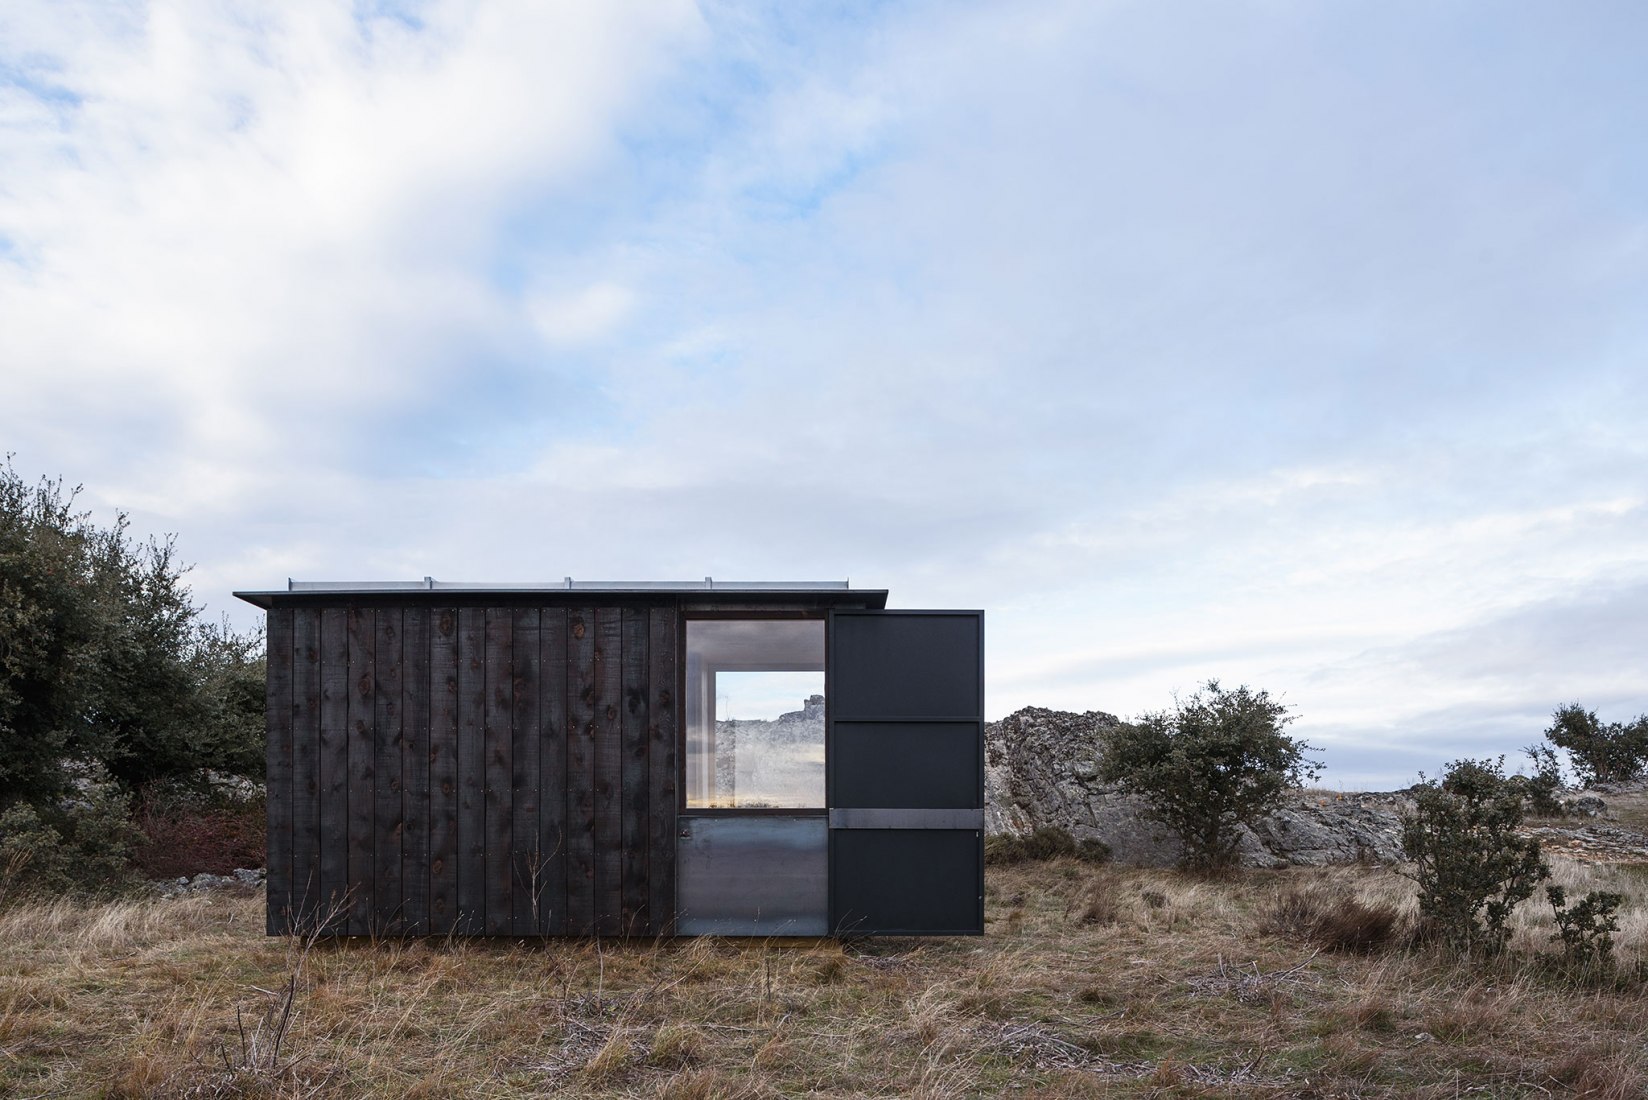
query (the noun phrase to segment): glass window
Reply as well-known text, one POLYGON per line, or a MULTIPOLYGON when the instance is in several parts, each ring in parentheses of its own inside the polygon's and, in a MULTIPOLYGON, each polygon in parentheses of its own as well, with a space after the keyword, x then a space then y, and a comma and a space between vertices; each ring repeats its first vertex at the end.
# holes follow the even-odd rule
POLYGON ((822 808, 825 803, 824 742, 824 679, 825 623, 821 620, 689 620, 686 625, 686 693, 687 723, 685 773, 687 808, 822 808))

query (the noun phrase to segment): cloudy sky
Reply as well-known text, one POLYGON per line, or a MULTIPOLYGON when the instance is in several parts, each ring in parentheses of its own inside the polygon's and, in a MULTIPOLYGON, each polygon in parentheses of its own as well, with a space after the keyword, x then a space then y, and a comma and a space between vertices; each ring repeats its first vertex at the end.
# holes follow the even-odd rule
POLYGON ((1570 699, 1623 719, 1648 709, 1648 13, 1640 3, 946 2, 821 4, 456 2, 7 0, 0 7, 0 444, 23 476, 63 475, 103 518, 125 508, 139 531, 174 532, 207 612, 257 622, 229 592, 301 579, 842 579, 891 590, 893 606, 986 608, 991 718, 1029 704, 1135 715, 1212 676, 1269 689, 1296 708, 1296 732, 1324 748, 1329 785, 1401 784, 1462 754, 1515 753, 1570 699))

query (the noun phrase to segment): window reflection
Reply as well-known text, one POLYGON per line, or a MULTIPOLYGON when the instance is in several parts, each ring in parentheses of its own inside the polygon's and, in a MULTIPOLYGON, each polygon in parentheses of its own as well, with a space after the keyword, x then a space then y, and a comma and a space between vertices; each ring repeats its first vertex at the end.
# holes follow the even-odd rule
POLYGON ((824 671, 825 625, 821 620, 689 620, 687 624, 687 724, 685 778, 687 808, 818 808, 824 806, 824 671))

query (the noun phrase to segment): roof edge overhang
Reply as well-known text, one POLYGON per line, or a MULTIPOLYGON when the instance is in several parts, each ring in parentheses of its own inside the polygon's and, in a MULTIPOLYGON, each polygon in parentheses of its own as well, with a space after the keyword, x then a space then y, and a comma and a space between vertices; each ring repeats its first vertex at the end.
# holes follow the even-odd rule
POLYGON ((718 581, 708 577, 701 581, 576 581, 568 577, 559 582, 489 583, 438 581, 427 576, 422 581, 367 581, 363 582, 289 581, 284 589, 234 591, 236 597, 266 610, 279 606, 311 606, 361 602, 438 604, 444 602, 474 603, 492 600, 513 604, 543 602, 559 604, 584 603, 593 599, 664 600, 690 605, 700 603, 763 605, 769 603, 806 604, 819 607, 845 606, 874 609, 885 609, 888 592, 884 589, 853 589, 847 581, 718 581))

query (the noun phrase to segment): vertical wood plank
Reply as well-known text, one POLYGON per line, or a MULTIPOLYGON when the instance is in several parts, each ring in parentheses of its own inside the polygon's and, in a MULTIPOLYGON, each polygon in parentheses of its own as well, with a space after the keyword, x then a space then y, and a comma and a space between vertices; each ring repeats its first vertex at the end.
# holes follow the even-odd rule
POLYGON ((485 781, 485 716, 486 712, 485 609, 465 607, 459 611, 458 843, 456 885, 456 929, 463 934, 480 934, 485 929, 485 781))
POLYGON ((542 878, 543 890, 538 900, 539 932, 556 936, 566 931, 567 885, 567 726, 568 704, 567 681, 567 614, 565 608, 543 608, 540 619, 540 754, 539 851, 543 860, 542 878))
POLYGON ((603 936, 616 936, 622 932, 622 739, 621 706, 622 617, 620 609, 610 607, 597 609, 595 663, 595 855, 596 933, 603 936))
POLYGON ((271 608, 267 615, 266 642, 266 795, 267 827, 266 930, 269 935, 284 934, 292 929, 293 759, 293 611, 288 608, 271 608))
POLYGON ((402 900, 401 905, 402 930, 409 935, 428 934, 430 769, 430 613, 427 607, 410 607, 404 611, 403 642, 402 718, 403 722, 402 900))
POLYGON ((485 612, 485 656, 487 692, 485 702, 485 912, 484 927, 486 934, 505 935, 511 933, 513 917, 512 814, 512 617, 508 608, 488 608, 485 612))
POLYGON ((431 612, 430 676, 429 681, 430 731, 428 750, 429 770, 429 931, 433 934, 452 933, 457 913, 457 870, 459 863, 459 713, 460 709, 458 612, 450 607, 431 612))
POLYGON ((321 709, 321 609, 294 608, 293 671, 293 820, 292 863, 293 931, 300 932, 313 927, 319 898, 319 765, 321 709))
POLYGON ((585 936, 595 929, 595 760, 594 751, 596 687, 595 674, 595 612, 589 608, 569 610, 567 628, 568 717, 566 733, 567 851, 566 872, 567 894, 566 933, 585 936))
POLYGON ((512 653, 511 740, 512 867, 513 913, 510 930, 513 935, 536 935, 543 890, 545 861, 539 848, 540 762, 541 717, 540 712, 540 613, 538 608, 518 608, 511 610, 512 653))
POLYGON ((648 713, 650 790, 650 822, 648 879, 650 932, 660 935, 673 934, 675 916, 676 818, 678 806, 677 777, 678 718, 676 693, 679 634, 678 616, 675 607, 654 607, 649 611, 649 691, 651 703, 648 713))
POLYGON ((374 912, 376 714, 375 667, 375 617, 371 609, 351 608, 348 612, 348 649, 351 686, 349 701, 348 897, 349 909, 346 930, 351 935, 368 934, 374 912))
POLYGON ((403 780, 402 763, 403 733, 401 692, 403 677, 403 608, 380 608, 375 612, 374 777, 374 855, 372 932, 388 935, 399 934, 402 896, 401 842, 403 823, 403 780))
POLYGON ((349 714, 351 687, 348 616, 343 608, 325 608, 321 613, 321 648, 322 658, 319 763, 319 878, 317 926, 336 933, 346 930, 345 905, 348 892, 349 789, 348 752, 350 737, 349 714))
POLYGON ((644 934, 649 930, 648 903, 649 778, 648 677, 649 617, 645 608, 625 608, 622 613, 621 712, 622 768, 621 820, 622 824, 621 870, 622 874, 622 932, 625 936, 644 934))

